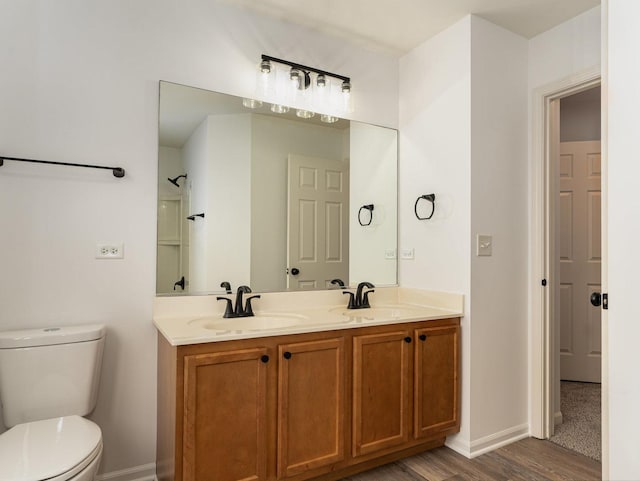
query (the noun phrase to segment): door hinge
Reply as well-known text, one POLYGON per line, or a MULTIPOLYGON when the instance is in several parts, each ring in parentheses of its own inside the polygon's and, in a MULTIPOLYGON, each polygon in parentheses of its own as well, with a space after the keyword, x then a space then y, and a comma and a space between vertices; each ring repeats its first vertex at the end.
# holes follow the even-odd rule
POLYGON ((603 293, 602 296, 602 308, 604 309, 608 309, 608 295, 607 293, 603 293))
POLYGON ((547 285, 547 281, 546 279, 542 279, 541 284, 543 287, 547 285))

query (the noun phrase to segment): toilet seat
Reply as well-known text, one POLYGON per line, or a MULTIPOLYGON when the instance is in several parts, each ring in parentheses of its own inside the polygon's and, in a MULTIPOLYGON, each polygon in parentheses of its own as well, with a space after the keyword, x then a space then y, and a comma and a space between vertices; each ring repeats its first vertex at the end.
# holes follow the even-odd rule
POLYGON ((95 423, 76 415, 20 424, 0 434, 0 481, 61 481, 68 480, 87 466, 102 452, 102 437, 100 429, 95 423))

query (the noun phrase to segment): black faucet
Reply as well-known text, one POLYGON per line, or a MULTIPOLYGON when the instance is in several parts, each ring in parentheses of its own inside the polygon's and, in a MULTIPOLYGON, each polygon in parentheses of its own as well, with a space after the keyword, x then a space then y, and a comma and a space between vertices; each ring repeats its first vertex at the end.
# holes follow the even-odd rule
POLYGON ((359 282, 355 296, 353 292, 346 291, 342 294, 349 294, 349 302, 347 308, 350 309, 355 309, 370 308, 368 296, 371 292, 376 292, 372 289, 376 286, 368 282, 359 282), (370 290, 364 292, 362 291, 366 288, 370 290))
POLYGON ((344 281, 338 278, 336 278, 330 281, 330 283, 334 285, 338 285, 340 289, 345 289, 345 286, 344 281))
POLYGON ((260 298, 260 295, 252 296, 246 299, 246 303, 243 307, 243 294, 252 292, 248 286, 239 286, 236 295, 235 307, 233 307, 231 299, 226 297, 218 297, 215 299, 226 301, 226 305, 225 312, 223 316, 225 318, 249 317, 254 316, 251 303, 251 299, 260 298))
POLYGON ((228 294, 232 294, 232 291, 230 283, 227 281, 223 281, 220 285, 221 288, 225 289, 227 295, 228 294))

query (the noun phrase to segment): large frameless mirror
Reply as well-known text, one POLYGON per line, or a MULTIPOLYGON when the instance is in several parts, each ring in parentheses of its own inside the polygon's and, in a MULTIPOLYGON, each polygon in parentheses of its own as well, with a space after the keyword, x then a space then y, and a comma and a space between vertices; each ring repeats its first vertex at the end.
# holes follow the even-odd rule
POLYGON ((157 271, 157 294, 202 294, 222 291, 225 281, 234 289, 239 285, 248 285, 256 292, 337 288, 332 280, 340 278, 347 286, 365 280, 378 285, 396 285, 397 278, 397 130, 284 108, 274 113, 270 104, 167 82, 160 82, 157 271))

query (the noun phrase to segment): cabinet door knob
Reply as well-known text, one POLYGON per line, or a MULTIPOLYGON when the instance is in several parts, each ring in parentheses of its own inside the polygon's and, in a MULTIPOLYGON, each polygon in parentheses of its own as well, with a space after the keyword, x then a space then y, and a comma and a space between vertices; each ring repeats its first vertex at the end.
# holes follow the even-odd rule
POLYGON ((286 351, 285 353, 284 351, 283 357, 286 359, 290 359, 292 355, 291 352, 286 351))
POLYGON ((404 338, 404 340, 406 343, 410 343, 412 342, 412 338, 408 336, 404 338))
POLYGON ((427 337, 426 334, 421 334, 419 337, 420 340, 422 341, 426 341, 427 337))
POLYGON ((262 355, 261 357, 261 361, 264 363, 268 363, 269 359, 269 356, 267 355, 262 355))

